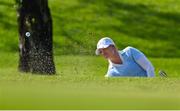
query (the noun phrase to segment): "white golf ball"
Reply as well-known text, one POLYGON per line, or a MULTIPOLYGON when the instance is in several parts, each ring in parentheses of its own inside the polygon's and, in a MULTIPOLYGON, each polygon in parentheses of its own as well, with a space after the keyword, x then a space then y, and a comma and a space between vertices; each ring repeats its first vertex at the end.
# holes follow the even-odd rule
POLYGON ((30 37, 30 32, 26 32, 25 36, 26 35, 28 37, 30 37))

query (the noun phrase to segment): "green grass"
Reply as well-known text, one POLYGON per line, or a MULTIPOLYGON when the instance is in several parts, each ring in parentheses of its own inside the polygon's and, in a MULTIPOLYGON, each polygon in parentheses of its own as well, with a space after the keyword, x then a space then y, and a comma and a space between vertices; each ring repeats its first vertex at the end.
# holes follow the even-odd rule
MULTIPOLYGON (((52 14, 53 19, 54 39, 54 50, 56 55, 65 54, 74 54, 93 55, 98 39, 103 36, 109 36, 113 38, 120 49, 122 49, 129 45, 136 47, 142 51, 149 56, 154 57, 180 57, 180 52, 179 50, 180 46, 178 42, 179 41, 180 29, 179 21, 180 17, 180 2, 177 0, 134 0, 136 1, 128 0, 110 0, 112 1, 103 0, 49 0, 49 4, 52 14), (166 53, 168 52, 174 52, 172 53, 166 53)), ((16 17, 16 11, 14 3, 14 0, 0 0, 0 41, 2 41, 0 45, 0 51, 17 52, 18 48, 18 39, 16 17)))
POLYGON ((176 0, 109 0, 49 0, 49 4, 53 18, 54 50, 57 75, 51 76, 36 74, 29 74, 21 73, 17 70, 18 64, 18 39, 16 13, 14 2, 14 0, 0 0, 0 84, 0 109, 180 109, 180 52, 179 36, 180 34, 180 26, 179 22, 180 18, 180 1, 176 0), (93 56, 97 41, 103 36, 110 36, 115 42, 120 49, 122 49, 129 45, 137 48, 144 52, 150 58, 156 69, 156 75, 159 69, 165 70, 168 74, 168 78, 161 78, 157 74, 155 78, 104 78, 108 63, 100 57, 93 56))
POLYGON ((110 79, 104 78, 104 74, 106 73, 107 63, 104 59, 98 57, 92 56, 55 56, 55 60, 57 71, 57 75, 54 76, 38 75, 21 73, 17 71, 18 54, 12 53, 2 53, 0 56, 0 65, 0 109, 180 109, 180 74, 179 76, 180 71, 178 67, 180 64, 180 59, 154 58, 150 58, 156 68, 156 73, 159 69, 163 69, 168 72, 168 78, 160 78, 157 74, 155 78, 108 78, 110 79))

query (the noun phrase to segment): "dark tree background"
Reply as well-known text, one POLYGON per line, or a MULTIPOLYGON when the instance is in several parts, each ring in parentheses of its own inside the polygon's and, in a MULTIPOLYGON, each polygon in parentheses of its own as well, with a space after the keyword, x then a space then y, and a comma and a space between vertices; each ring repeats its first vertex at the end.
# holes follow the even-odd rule
POLYGON ((53 59, 53 53, 52 30, 52 20, 50 10, 48 7, 48 0, 16 0, 17 6, 18 21, 19 39, 19 57, 20 55, 19 64, 19 70, 23 72, 28 72, 46 74, 55 74, 55 67, 53 59))

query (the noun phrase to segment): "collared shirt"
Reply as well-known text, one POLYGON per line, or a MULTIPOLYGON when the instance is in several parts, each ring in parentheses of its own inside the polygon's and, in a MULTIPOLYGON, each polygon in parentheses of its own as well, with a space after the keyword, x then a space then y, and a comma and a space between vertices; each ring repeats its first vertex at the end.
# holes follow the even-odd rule
POLYGON ((106 77, 119 77, 123 76, 132 77, 154 77, 154 68, 151 63, 142 52, 141 52, 137 49, 132 47, 128 47, 121 51, 119 51, 119 55, 122 61, 122 64, 116 64, 112 63, 109 59, 109 67, 107 72, 106 77))

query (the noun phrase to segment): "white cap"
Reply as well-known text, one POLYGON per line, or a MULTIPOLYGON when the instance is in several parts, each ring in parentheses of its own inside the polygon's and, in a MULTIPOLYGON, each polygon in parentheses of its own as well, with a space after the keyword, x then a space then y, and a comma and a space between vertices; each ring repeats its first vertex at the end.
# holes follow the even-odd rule
POLYGON ((97 48, 95 52, 97 56, 98 55, 100 54, 99 48, 100 49, 101 49, 109 47, 111 45, 115 45, 115 44, 112 39, 108 37, 103 37, 105 38, 100 39, 97 44, 97 48))

